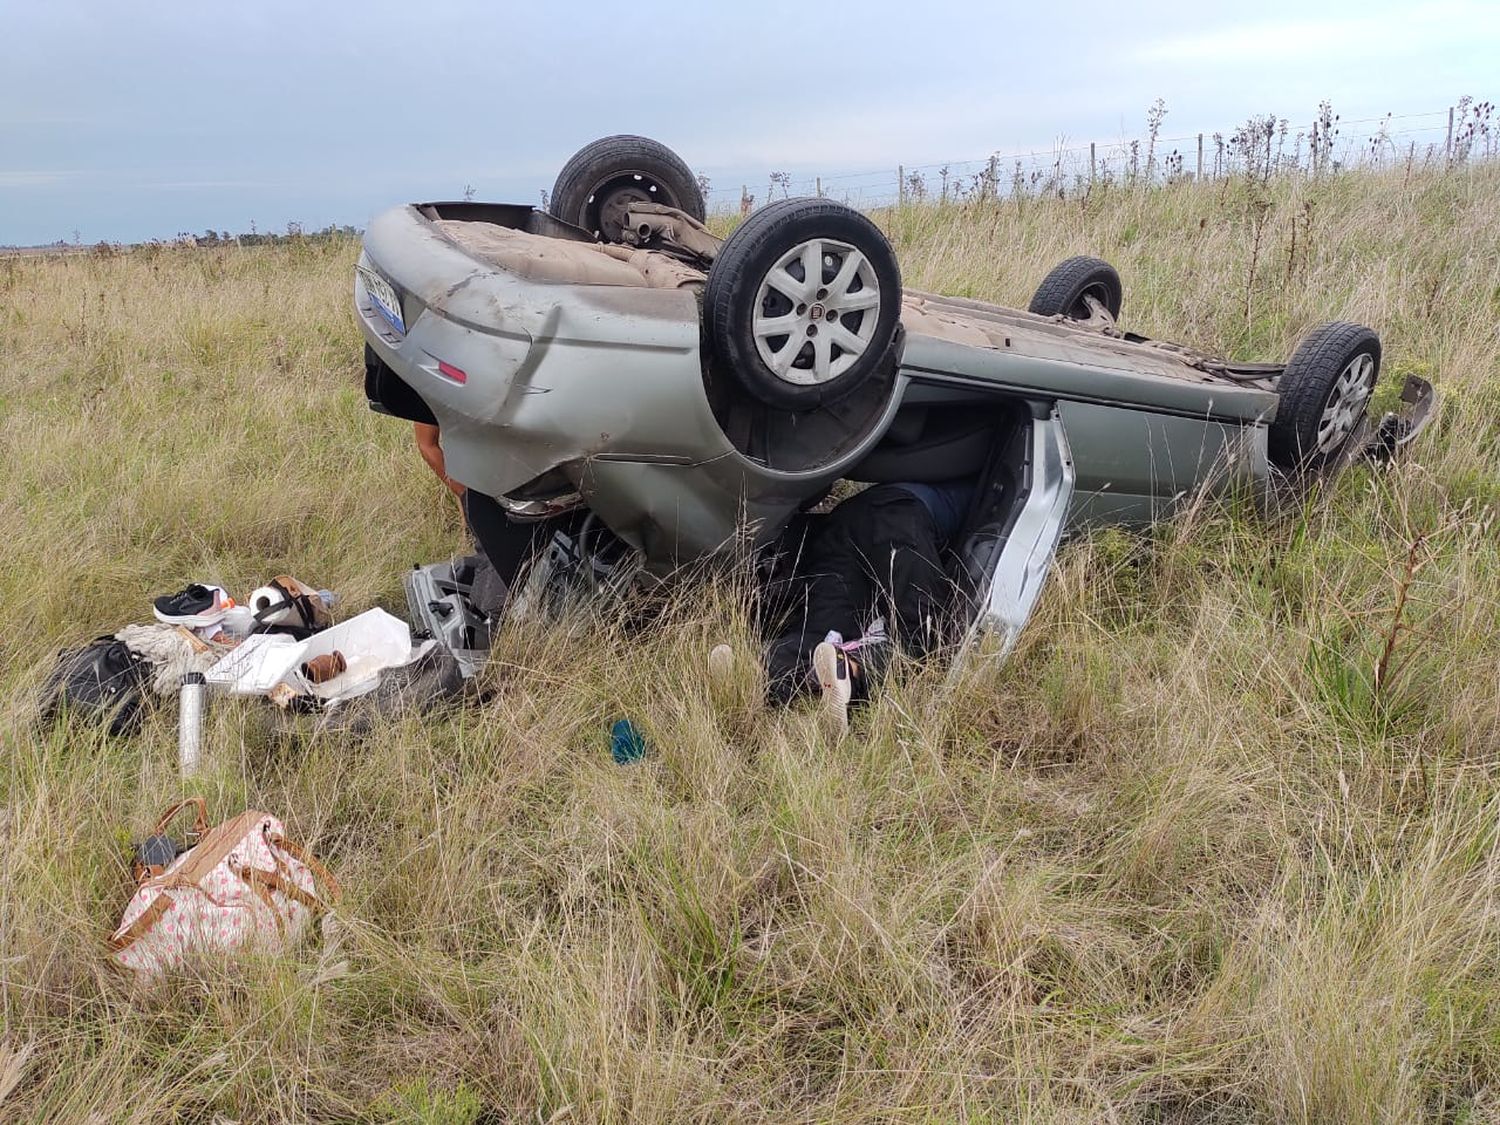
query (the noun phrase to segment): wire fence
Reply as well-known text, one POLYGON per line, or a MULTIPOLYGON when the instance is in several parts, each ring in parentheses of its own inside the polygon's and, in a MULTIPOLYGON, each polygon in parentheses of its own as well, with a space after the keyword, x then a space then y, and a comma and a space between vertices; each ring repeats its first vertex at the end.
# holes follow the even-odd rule
POLYGON ((833 169, 813 176, 772 170, 755 182, 709 184, 707 203, 713 212, 747 211, 770 200, 796 196, 823 196, 863 208, 924 201, 1006 197, 1021 194, 1078 194, 1100 184, 1150 185, 1242 175, 1264 180, 1286 175, 1316 175, 1352 167, 1388 168, 1404 165, 1456 165, 1500 156, 1500 121, 1496 121, 1494 102, 1464 98, 1449 109, 1343 121, 1325 102, 1313 120, 1299 124, 1271 115, 1253 117, 1230 131, 1163 136, 1157 127, 1165 111, 1159 102, 1148 116, 1148 133, 1140 138, 1072 144, 1061 142, 1049 149, 999 150, 980 157, 862 170, 833 169))

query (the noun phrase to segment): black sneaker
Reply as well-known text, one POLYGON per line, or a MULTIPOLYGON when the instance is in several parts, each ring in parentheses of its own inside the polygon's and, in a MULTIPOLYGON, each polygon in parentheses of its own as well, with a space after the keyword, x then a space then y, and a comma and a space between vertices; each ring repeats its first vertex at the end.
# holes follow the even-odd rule
POLYGON ((194 583, 175 593, 156 598, 153 603, 156 618, 163 623, 195 627, 213 624, 222 619, 226 611, 236 603, 221 587, 194 583))

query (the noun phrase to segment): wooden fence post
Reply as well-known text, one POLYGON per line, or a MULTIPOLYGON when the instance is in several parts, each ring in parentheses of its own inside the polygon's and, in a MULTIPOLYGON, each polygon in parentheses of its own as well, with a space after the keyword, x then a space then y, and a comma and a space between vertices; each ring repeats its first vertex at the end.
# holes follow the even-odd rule
POLYGON ((1454 109, 1450 106, 1448 113, 1447 131, 1444 149, 1445 157, 1445 162, 1451 162, 1453 153, 1452 145, 1453 141, 1454 109))
POLYGON ((816 186, 815 190, 817 198, 822 198, 821 178, 820 176, 815 179, 816 186))
POLYGON ((905 202, 905 188, 904 165, 898 165, 898 194, 897 198, 898 206, 904 206, 905 202))
POLYGON ((1201 181, 1203 177, 1203 155, 1204 147, 1203 134, 1200 132, 1197 136, 1197 159, 1196 180, 1201 181))
POLYGON ((1094 185, 1096 176, 1096 142, 1090 142, 1090 175, 1089 180, 1091 189, 1094 185))

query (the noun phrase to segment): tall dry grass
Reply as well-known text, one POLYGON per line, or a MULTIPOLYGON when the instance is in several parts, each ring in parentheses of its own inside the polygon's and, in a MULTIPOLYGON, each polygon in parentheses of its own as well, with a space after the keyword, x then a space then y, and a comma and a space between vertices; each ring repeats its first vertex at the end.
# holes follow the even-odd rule
POLYGON ((405 720, 363 742, 279 736, 256 704, 214 706, 208 770, 190 786, 224 816, 250 805, 282 813, 349 888, 338 936, 279 959, 203 972, 136 996, 104 966, 102 940, 124 906, 126 846, 180 790, 169 709, 128 741, 33 725, 31 692, 55 649, 149 615, 149 596, 200 578, 243 589, 282 570, 341 590, 347 609, 400 604, 400 571, 459 545, 457 514, 398 424, 364 410, 349 299, 353 244, 0 261, 0 540, 0 736, 4 741, 0 939, 0 1117, 52 1121, 370 1120, 1469 1121, 1500 1118, 1500 800, 1500 551, 1493 522, 1500 381, 1500 168, 1450 173, 1228 183, 885 214, 910 285, 1023 305, 1047 268, 1070 253, 1101 253, 1122 269, 1128 326, 1246 357, 1280 356, 1317 319, 1361 319, 1382 331, 1389 371, 1426 373, 1446 397, 1441 419, 1400 467, 1356 469, 1279 517, 1204 506, 1146 536, 1106 533, 1066 548, 1038 615, 1009 663, 901 669, 843 747, 825 746, 807 715, 761 711, 748 678, 730 700, 711 701, 698 669, 713 640, 750 637, 735 589, 685 589, 644 632, 608 608, 502 636, 487 674, 488 703, 431 720, 405 720), (607 722, 633 716, 653 748, 639 767, 611 764, 607 722))

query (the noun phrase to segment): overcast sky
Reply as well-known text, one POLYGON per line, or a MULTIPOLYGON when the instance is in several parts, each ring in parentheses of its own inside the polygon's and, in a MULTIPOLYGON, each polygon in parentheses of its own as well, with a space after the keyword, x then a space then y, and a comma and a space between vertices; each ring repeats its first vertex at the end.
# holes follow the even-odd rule
MULTIPOLYGON (((1230 129, 1253 113, 1272 112, 1305 124, 1325 97, 1348 120, 1442 110, 1463 95, 1500 96, 1500 3, 1490 0, 1205 3, 1201 0, 1059 4, 953 3, 946 0, 757 0, 753 3, 563 0, 559 2, 331 0, 208 0, 0 0, 0 244, 144 239, 191 231, 363 223, 392 202, 455 197, 470 183, 481 198, 535 201, 571 152, 597 135, 638 131, 664 140, 711 180, 718 200, 744 182, 763 192, 769 170, 787 170, 800 178, 936 162, 1140 135, 1152 100, 1166 99, 1166 136, 1230 129)), ((1397 121, 1397 125, 1440 127, 1438 117, 1397 121)))

